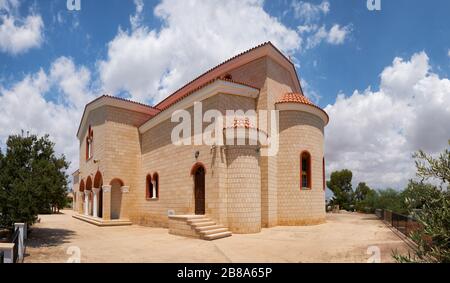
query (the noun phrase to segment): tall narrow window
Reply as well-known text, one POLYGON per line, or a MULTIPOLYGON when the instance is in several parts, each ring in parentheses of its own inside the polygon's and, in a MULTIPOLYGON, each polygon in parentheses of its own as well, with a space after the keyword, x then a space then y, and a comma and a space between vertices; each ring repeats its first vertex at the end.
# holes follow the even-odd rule
POLYGON ((94 134, 92 129, 91 126, 89 126, 88 133, 86 140, 86 160, 89 160, 93 155, 93 140, 94 134))
POLYGON ((152 198, 153 192, 153 185, 151 175, 149 175, 151 174, 147 175, 146 182, 146 198, 148 199, 152 198))
POLYGON ((307 190, 312 188, 311 171, 311 157, 309 153, 305 151, 306 152, 302 152, 300 160, 301 165, 300 180, 301 189, 303 190, 307 190))
POLYGON ((153 187, 154 185, 153 192, 154 190, 152 197, 153 198, 159 198, 159 177, 158 173, 154 173, 153 178, 153 187))

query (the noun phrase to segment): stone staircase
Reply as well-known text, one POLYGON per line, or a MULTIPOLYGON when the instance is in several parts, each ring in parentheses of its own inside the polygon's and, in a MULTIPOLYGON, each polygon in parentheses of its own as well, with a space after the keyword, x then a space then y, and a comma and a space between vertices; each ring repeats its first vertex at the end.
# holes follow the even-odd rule
POLYGON ((231 236, 233 234, 225 226, 217 224, 209 218, 204 216, 197 216, 187 219, 188 226, 189 224, 192 229, 198 234, 201 239, 208 240, 214 240, 231 236))

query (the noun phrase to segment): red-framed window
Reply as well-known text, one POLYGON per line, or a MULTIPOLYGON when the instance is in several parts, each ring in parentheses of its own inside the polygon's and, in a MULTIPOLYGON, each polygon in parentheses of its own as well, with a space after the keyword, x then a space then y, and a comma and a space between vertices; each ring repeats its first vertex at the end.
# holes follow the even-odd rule
POLYGON ((300 156, 300 189, 303 190, 308 190, 312 189, 312 169, 311 154, 307 151, 303 151, 300 156))

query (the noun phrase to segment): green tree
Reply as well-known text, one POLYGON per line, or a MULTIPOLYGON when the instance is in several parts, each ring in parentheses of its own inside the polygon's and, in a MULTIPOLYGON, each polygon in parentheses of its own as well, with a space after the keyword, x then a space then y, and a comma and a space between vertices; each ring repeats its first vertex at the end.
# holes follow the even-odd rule
POLYGON ((433 262, 450 263, 450 194, 449 190, 450 178, 450 151, 447 149, 436 158, 420 151, 414 155, 416 159, 417 175, 423 180, 439 180, 441 183, 440 187, 429 186, 422 192, 419 200, 421 205, 421 210, 413 212, 413 215, 420 224, 421 228, 412 233, 411 238, 416 244, 414 251, 414 255, 402 256, 394 253, 394 257, 400 262, 433 262))
POLYGON ((374 209, 372 201, 373 201, 374 195, 376 195, 375 191, 370 188, 365 182, 360 182, 362 183, 359 183, 354 193, 354 196, 355 206, 358 211, 371 212, 373 212, 374 209))
POLYGON ((403 200, 400 192, 391 188, 386 189, 377 191, 377 195, 375 199, 375 204, 374 204, 376 209, 386 209, 394 211, 398 213, 402 213, 404 212, 403 207, 403 200))
POLYGON ((406 214, 412 214, 415 210, 422 209, 425 204, 427 200, 429 195, 433 195, 437 198, 438 191, 437 187, 433 185, 424 183, 423 181, 419 181, 410 180, 407 187, 401 194, 403 202, 403 209, 406 214))
POLYGON ((38 213, 48 213, 63 207, 66 201, 67 189, 68 185, 66 172, 68 165, 64 156, 58 157, 55 155, 54 144, 50 141, 48 136, 38 138, 36 135, 26 136, 22 135, 9 136, 6 144, 7 146, 6 153, 2 158, 0 176, 0 226, 10 228, 14 222, 24 222, 32 225, 36 220, 38 213))
POLYGON ((346 210, 350 210, 353 205, 353 191, 351 182, 352 180, 352 171, 345 169, 344 170, 332 172, 330 179, 327 183, 327 187, 332 191, 334 195, 329 203, 332 205, 339 205, 339 207, 346 210))

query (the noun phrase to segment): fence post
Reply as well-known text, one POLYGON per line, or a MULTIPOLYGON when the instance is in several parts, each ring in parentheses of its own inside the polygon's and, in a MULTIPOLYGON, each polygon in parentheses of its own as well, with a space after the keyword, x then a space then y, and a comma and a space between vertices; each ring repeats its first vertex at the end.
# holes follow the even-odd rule
POLYGON ((0 243, 0 252, 4 252, 4 256, 3 263, 13 263, 13 252, 14 244, 12 243, 0 243))
POLYGON ((23 260, 25 247, 24 246, 24 238, 25 232, 24 232, 26 228, 25 229, 26 224, 24 223, 16 223, 14 224, 15 228, 15 231, 19 230, 19 239, 18 244, 19 242, 18 251, 18 258, 21 262, 23 260))

